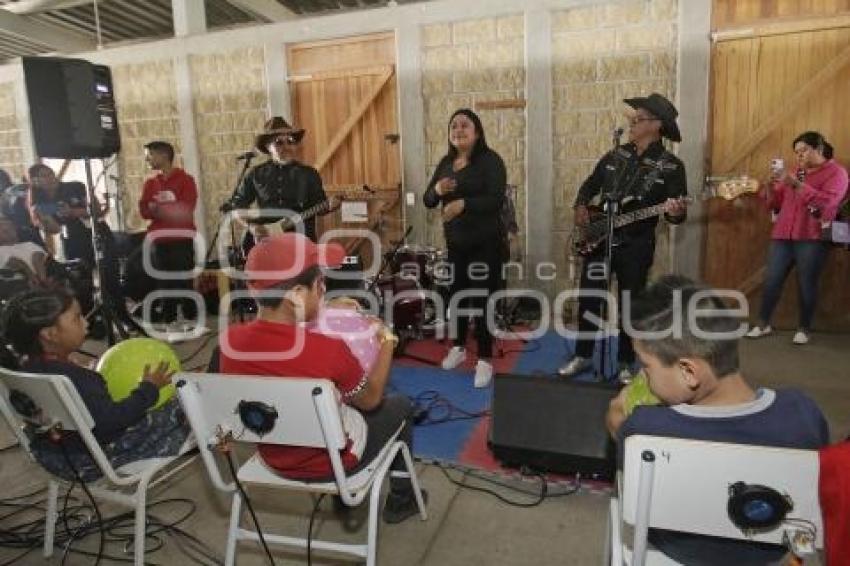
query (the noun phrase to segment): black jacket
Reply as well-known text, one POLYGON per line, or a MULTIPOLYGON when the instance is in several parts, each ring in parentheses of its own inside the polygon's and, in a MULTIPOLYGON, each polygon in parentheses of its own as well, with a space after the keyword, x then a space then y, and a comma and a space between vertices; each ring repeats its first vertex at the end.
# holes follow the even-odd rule
MULTIPOLYGON (((602 193, 615 185, 623 196, 621 212, 627 212, 662 203, 669 198, 675 198, 687 195, 687 186, 685 168, 681 160, 666 150, 661 142, 657 141, 649 145, 642 155, 638 157, 634 143, 624 144, 606 154, 599 160, 591 174, 580 187, 574 206, 589 205, 602 198, 602 193)), ((633 223, 620 229, 621 236, 653 238, 658 216, 633 223)), ((666 217, 669 222, 676 224, 685 221, 686 215, 679 217, 666 217)))
MULTIPOLYGON (((253 168, 246 176, 234 195, 231 203, 233 208, 247 208, 256 201, 258 208, 286 209, 296 212, 301 212, 327 199, 320 176, 314 168, 297 162, 282 164, 270 160, 253 168)), ((307 236, 315 241, 315 218, 305 222, 305 231, 307 236)), ((281 215, 265 217, 261 223, 275 222, 281 219, 281 215)))
POLYGON ((452 168, 452 159, 447 155, 439 163, 423 196, 425 207, 434 208, 440 203, 444 205, 454 200, 464 199, 464 211, 452 220, 443 224, 447 246, 459 249, 470 249, 486 244, 496 245, 502 237, 499 225, 499 214, 504 199, 506 183, 506 170, 500 155, 489 149, 475 157, 465 168, 455 172, 452 168), (437 181, 445 177, 453 177, 457 182, 457 186, 452 193, 442 196, 437 195, 435 188, 437 181))

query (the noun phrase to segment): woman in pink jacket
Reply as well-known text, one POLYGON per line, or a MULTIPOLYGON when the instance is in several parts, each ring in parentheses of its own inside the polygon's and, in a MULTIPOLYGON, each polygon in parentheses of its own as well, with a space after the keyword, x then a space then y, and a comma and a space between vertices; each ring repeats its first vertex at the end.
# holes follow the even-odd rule
POLYGON ((822 226, 834 219, 848 187, 848 172, 833 159, 833 148, 819 132, 809 131, 799 135, 792 144, 799 165, 792 173, 781 169, 774 170, 763 196, 769 209, 776 215, 767 262, 767 270, 760 314, 760 324, 752 328, 746 336, 756 339, 771 333, 770 320, 781 295, 783 284, 792 266, 796 265, 799 289, 799 325, 793 339, 794 344, 804 344, 808 342, 817 299, 819 278, 828 249, 827 243, 821 240, 822 226))

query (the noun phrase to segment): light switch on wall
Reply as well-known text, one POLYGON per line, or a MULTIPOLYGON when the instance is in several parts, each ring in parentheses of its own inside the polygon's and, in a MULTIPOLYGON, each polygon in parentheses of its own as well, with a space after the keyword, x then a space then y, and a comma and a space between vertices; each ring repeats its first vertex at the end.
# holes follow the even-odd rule
POLYGON ((406 195, 406 204, 409 206, 414 206, 416 201, 415 194, 416 193, 411 192, 407 192, 406 195))

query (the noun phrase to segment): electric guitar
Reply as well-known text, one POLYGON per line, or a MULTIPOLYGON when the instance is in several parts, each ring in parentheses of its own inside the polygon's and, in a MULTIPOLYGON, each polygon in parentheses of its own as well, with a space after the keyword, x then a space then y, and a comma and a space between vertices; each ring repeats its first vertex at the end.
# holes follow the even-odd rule
MULTIPOLYGON (((607 219, 604 211, 597 207, 589 207, 590 220, 585 226, 576 226, 571 236, 572 248, 575 253, 582 256, 590 255, 607 240, 607 219)), ((717 197, 730 201, 735 199, 744 194, 757 192, 759 187, 758 180, 746 177, 739 177, 722 181, 716 188, 706 188, 703 193, 706 198, 717 197)), ((664 213, 665 205, 663 203, 616 215, 614 221, 614 228, 620 228, 642 220, 658 216, 664 213)), ((693 197, 682 197, 683 202, 693 202, 693 197)), ((617 240, 615 235, 614 246, 621 244, 617 240)))
MULTIPOLYGON (((347 199, 349 195, 335 195, 310 207, 299 213, 287 216, 278 221, 266 224, 262 224, 268 233, 268 236, 278 235, 288 231, 294 230, 298 224, 302 224, 318 216, 334 210, 339 207, 342 201, 347 199)), ((256 242, 256 238, 251 230, 245 230, 242 241, 242 251, 246 256, 254 246, 256 242)))
MULTIPOLYGON (((296 226, 314 218, 337 209, 343 201, 360 201, 385 200, 388 194, 380 188, 371 188, 365 184, 349 190, 335 189, 333 195, 301 212, 287 216, 280 220, 263 225, 270 236, 293 230, 296 226)), ((241 249, 246 256, 257 240, 251 230, 245 230, 242 238, 241 249)))

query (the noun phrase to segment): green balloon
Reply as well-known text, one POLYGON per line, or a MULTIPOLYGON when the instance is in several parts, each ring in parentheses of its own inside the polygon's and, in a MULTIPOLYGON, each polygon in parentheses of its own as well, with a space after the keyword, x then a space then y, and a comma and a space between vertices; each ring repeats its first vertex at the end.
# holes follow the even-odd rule
MULTIPOLYGON (((132 338, 118 343, 105 352, 98 362, 97 370, 106 380, 108 391, 113 400, 120 401, 129 396, 140 384, 146 365, 152 371, 162 362, 167 362, 169 371, 180 371, 180 361, 175 352, 169 345, 151 338, 132 338)), ((159 389, 159 398, 151 410, 158 409, 174 396, 175 390, 173 384, 169 384, 159 389)))
POLYGON ((631 414, 637 406, 646 405, 655 405, 660 403, 660 400, 651 392, 646 375, 643 371, 640 371, 626 388, 625 403, 625 411, 627 416, 631 414))

